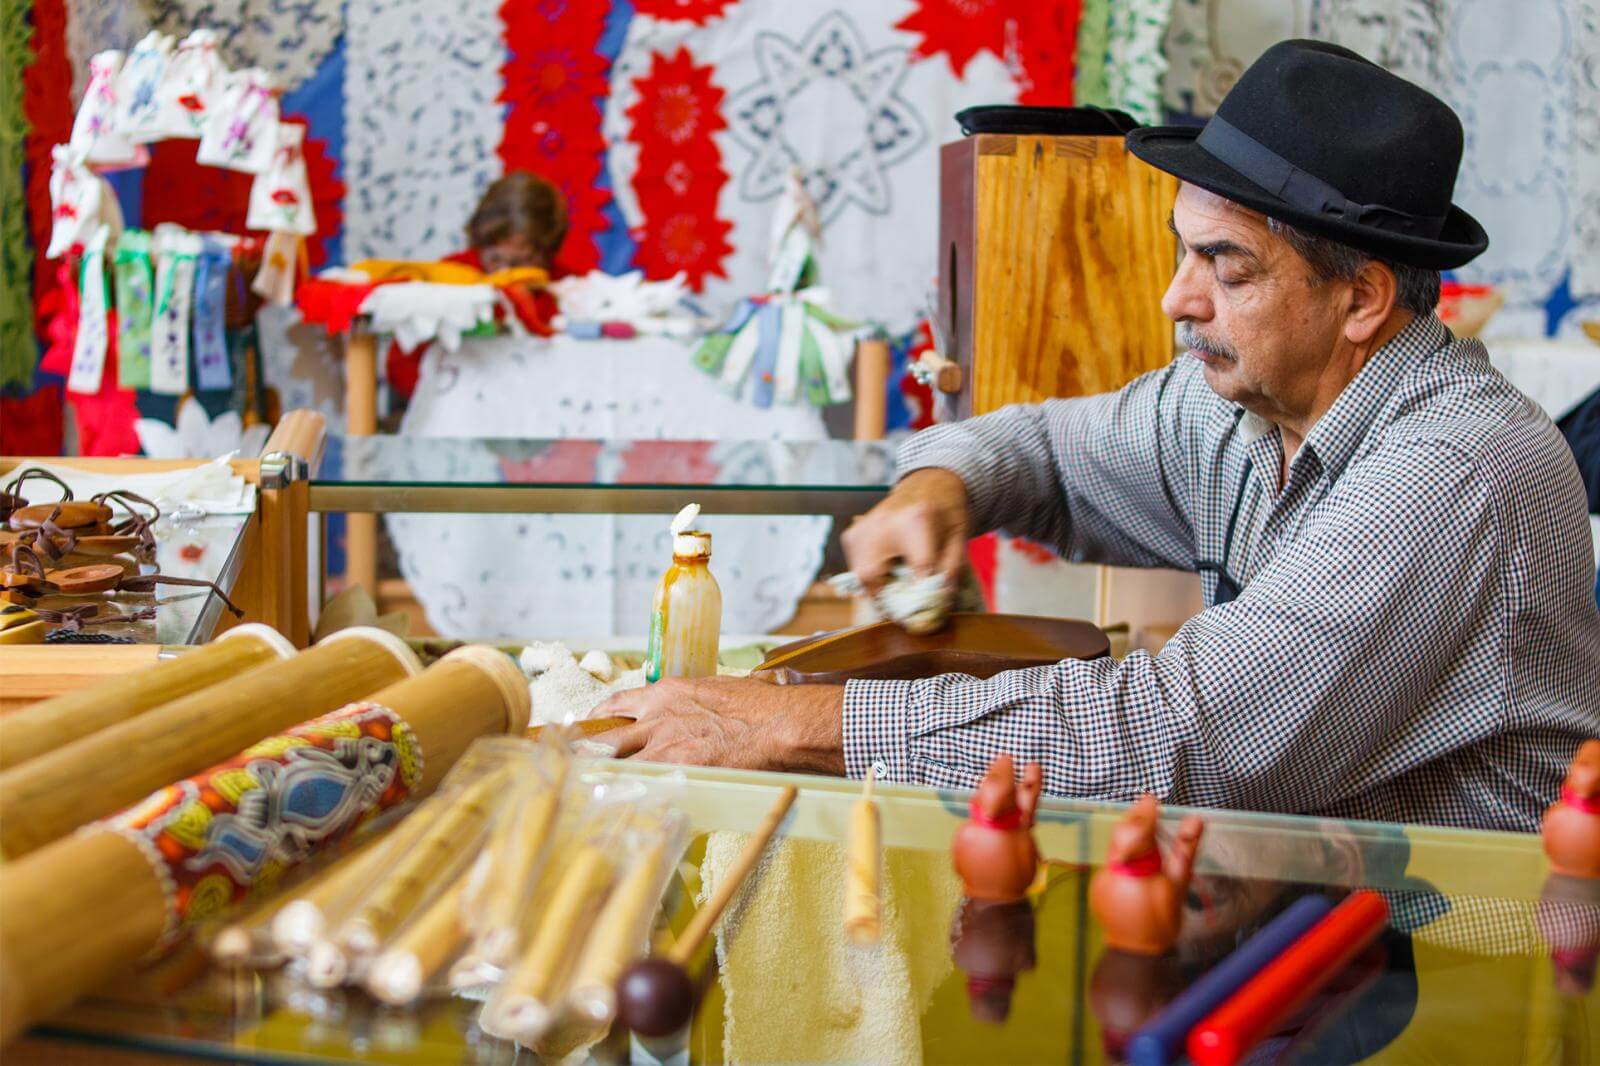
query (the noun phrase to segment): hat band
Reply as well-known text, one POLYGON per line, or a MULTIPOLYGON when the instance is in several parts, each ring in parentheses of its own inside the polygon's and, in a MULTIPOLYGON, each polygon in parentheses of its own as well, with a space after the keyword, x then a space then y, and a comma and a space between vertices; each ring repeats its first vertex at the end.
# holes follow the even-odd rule
POLYGON ((1288 204, 1304 211, 1397 234, 1438 239, 1447 216, 1426 216, 1409 214, 1380 204, 1363 204, 1352 202, 1331 185, 1294 165, 1218 116, 1212 116, 1197 138, 1198 145, 1218 160, 1288 204))

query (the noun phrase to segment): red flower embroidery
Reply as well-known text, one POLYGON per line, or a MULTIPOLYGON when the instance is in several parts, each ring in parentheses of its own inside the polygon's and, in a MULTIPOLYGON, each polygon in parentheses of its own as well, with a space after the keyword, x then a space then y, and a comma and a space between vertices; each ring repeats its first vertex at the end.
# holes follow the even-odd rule
POLYGON ((735 0, 634 0, 634 13, 648 15, 659 19, 689 22, 698 25, 704 25, 712 19, 721 15, 735 0))
POLYGON ((609 93, 608 61, 597 52, 609 4, 569 3, 558 0, 506 0, 501 9, 508 55, 502 74, 504 85, 501 100, 509 106, 499 151, 505 170, 533 170, 562 189, 568 208, 568 235, 557 259, 563 269, 581 273, 600 265, 596 236, 610 226, 604 211, 612 199, 608 190, 599 188, 606 146, 601 131, 600 101, 609 93))
POLYGON ((272 192, 269 197, 273 202, 282 205, 293 205, 299 203, 299 197, 291 190, 286 188, 282 188, 272 192))
POLYGON ((652 483, 688 485, 713 483, 721 471, 720 464, 712 457, 715 442, 654 440, 635 443, 624 452, 619 483, 646 484, 652 483))
POLYGON ((988 52, 1007 63, 1018 83, 1018 103, 1041 105, 1071 105, 1077 29, 1081 14, 1081 0, 1056 0, 1047 4, 1038 0, 917 0, 917 9, 895 27, 921 37, 913 52, 922 59, 945 55, 957 77, 963 76, 966 65, 980 52, 988 52))
POLYGON ((639 146, 639 166, 633 183, 644 221, 634 234, 637 242, 636 262, 650 278, 666 278, 683 271, 691 287, 699 292, 708 276, 727 277, 723 264, 733 251, 727 238, 733 224, 717 216, 718 200, 728 177, 713 135, 727 127, 720 110, 725 93, 712 83, 710 65, 697 65, 686 47, 671 55, 655 53, 648 73, 636 81, 639 98, 627 113, 631 122, 630 139, 639 146))

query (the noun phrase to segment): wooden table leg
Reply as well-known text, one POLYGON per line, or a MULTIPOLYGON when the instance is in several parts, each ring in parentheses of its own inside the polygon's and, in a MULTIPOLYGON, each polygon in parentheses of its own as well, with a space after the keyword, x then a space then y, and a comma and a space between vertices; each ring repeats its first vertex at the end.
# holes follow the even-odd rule
POLYGON ((880 339, 868 339, 858 342, 855 354, 855 410, 854 437, 858 440, 882 440, 886 433, 886 407, 888 382, 892 361, 888 343, 880 339))
MULTIPOLYGON (((346 437, 371 436, 377 432, 377 336, 369 332, 354 328, 346 340, 345 368, 346 374, 346 437)), ((378 515, 352 513, 346 515, 345 557, 347 586, 358 584, 365 588, 369 595, 376 596, 378 515)))

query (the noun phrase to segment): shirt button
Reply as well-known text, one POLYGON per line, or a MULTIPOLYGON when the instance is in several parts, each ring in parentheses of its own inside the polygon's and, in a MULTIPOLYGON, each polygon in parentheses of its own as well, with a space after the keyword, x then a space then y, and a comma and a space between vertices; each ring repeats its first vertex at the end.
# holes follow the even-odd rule
POLYGON ((887 764, 882 759, 874 761, 872 765, 874 776, 880 780, 886 779, 888 770, 887 764))

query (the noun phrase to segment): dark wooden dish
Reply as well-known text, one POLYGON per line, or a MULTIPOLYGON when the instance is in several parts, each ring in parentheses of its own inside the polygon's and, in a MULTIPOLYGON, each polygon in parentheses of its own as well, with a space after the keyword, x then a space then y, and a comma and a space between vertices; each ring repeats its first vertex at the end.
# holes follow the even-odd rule
POLYGON ((754 673, 782 684, 840 684, 853 679, 913 680, 945 673, 961 673, 984 679, 1005 671, 1050 664, 1066 659, 1095 659, 1109 654, 1109 638, 1097 627, 1084 621, 1016 615, 954 613, 940 632, 915 637, 893 622, 881 622, 795 642, 774 649, 754 673))

